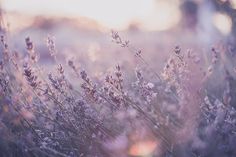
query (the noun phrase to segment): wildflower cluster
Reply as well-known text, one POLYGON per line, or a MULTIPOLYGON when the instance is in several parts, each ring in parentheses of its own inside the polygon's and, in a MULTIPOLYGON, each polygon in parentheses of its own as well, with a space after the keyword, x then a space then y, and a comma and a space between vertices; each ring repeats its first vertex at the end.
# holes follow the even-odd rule
MULTIPOLYGON (((71 59, 65 64, 56 58, 57 53, 55 39, 51 37, 47 37, 47 45, 50 56, 54 59, 57 68, 50 68, 46 71, 42 70, 39 60, 39 54, 30 38, 25 39, 27 54, 24 58, 17 52, 11 50, 4 36, 0 37, 3 48, 0 64, 0 133, 5 136, 0 136, 0 156, 23 156, 28 157, 33 156, 38 157, 51 156, 74 157, 98 157, 137 156, 174 157, 196 156, 201 157, 216 156, 235 157, 236 119, 235 101, 236 81, 228 69, 221 74, 225 76, 224 82, 218 86, 220 92, 212 91, 210 85, 206 83, 208 78, 202 72, 210 70, 200 65, 203 61, 199 55, 191 50, 183 51, 180 46, 176 46, 160 75, 146 60, 142 51, 132 46, 129 41, 124 41, 117 32, 112 31, 112 38, 114 42, 123 48, 128 48, 141 63, 138 64, 133 77, 128 75, 125 71, 125 66, 121 64, 117 65, 111 72, 104 74, 102 78, 94 78, 84 65, 79 67, 77 62, 71 59), (150 77, 150 72, 156 77, 150 77)), ((211 67, 221 61, 220 50, 212 48, 211 67)), ((216 77, 215 68, 210 68, 211 77, 216 77)))

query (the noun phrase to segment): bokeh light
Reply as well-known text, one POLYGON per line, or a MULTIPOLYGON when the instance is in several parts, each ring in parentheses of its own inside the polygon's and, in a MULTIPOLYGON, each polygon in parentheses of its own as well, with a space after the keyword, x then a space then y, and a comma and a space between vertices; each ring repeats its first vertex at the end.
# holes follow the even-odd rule
POLYGON ((215 15, 213 17, 213 22, 215 26, 222 34, 227 35, 231 32, 232 26, 232 22, 231 18, 227 15, 222 13, 215 13, 215 15))
POLYGON ((236 9, 236 0, 232 0, 230 1, 232 8, 236 9))
POLYGON ((129 151, 129 155, 134 156, 138 156, 145 157, 149 156, 153 153, 157 146, 157 143, 153 141, 140 141, 142 142, 138 142, 132 145, 129 151))

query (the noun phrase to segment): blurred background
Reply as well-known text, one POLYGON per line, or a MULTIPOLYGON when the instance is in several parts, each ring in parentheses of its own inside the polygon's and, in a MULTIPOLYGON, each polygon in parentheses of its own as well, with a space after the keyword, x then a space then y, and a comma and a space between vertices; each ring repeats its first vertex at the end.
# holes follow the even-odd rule
POLYGON ((44 62, 48 62, 50 60, 46 51, 45 40, 48 35, 54 36, 59 54, 66 54, 66 56, 77 56, 83 64, 83 60, 90 60, 91 66, 97 65, 96 68, 101 68, 107 65, 110 66, 119 56, 120 62, 127 64, 131 64, 130 60, 133 55, 126 50, 119 48, 112 43, 109 34, 111 29, 119 31, 124 39, 130 40, 133 45, 144 50, 147 58, 156 65, 157 61, 163 63, 175 45, 180 45, 183 49, 187 48, 191 48, 200 53, 207 53, 215 43, 231 43, 231 50, 234 54, 234 38, 236 34, 236 24, 235 20, 236 10, 236 0, 98 0, 5 0, 1 0, 1 13, 2 17, 1 22, 7 29, 1 30, 9 33, 7 37, 13 41, 11 46, 15 49, 24 53, 25 49, 24 44, 24 39, 29 36, 35 43, 37 50, 39 51, 44 62))

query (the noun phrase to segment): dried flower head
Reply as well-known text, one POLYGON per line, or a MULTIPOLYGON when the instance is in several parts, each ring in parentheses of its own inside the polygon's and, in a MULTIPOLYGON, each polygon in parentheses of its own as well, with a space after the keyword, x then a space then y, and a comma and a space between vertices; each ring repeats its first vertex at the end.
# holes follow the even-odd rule
POLYGON ((24 63, 23 67, 24 75, 29 85, 34 88, 34 89, 38 87, 41 83, 42 82, 38 81, 38 77, 35 75, 34 74, 31 68, 28 64, 29 63, 24 63))
POLYGON ((4 66, 3 63, 4 65, 3 61, 0 61, 0 71, 2 71, 4 67, 4 66))
POLYGON ((26 48, 29 55, 29 57, 32 62, 33 63, 34 63, 38 62, 39 58, 39 54, 35 52, 34 45, 30 38, 28 36, 25 40, 26 48))
POLYGON ((55 57, 55 56, 57 53, 55 42, 55 37, 49 36, 48 35, 46 42, 47 47, 48 47, 50 55, 53 57, 55 57))
POLYGON ((32 51, 34 48, 33 42, 31 41, 30 37, 27 37, 25 40, 26 45, 26 49, 29 51, 32 51))

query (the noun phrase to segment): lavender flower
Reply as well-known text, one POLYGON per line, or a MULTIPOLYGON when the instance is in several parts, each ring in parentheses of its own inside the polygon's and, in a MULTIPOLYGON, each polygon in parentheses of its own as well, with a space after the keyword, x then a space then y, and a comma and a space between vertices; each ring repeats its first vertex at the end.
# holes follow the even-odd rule
POLYGON ((40 86, 41 82, 39 80, 38 82, 38 77, 34 75, 32 70, 30 66, 26 63, 23 65, 24 75, 28 83, 31 87, 35 89, 39 86, 40 86))

